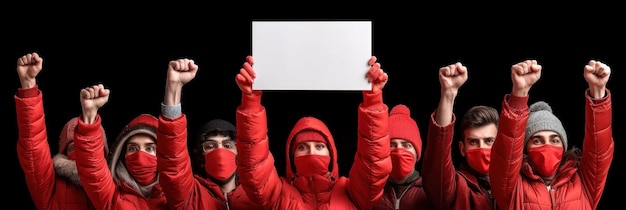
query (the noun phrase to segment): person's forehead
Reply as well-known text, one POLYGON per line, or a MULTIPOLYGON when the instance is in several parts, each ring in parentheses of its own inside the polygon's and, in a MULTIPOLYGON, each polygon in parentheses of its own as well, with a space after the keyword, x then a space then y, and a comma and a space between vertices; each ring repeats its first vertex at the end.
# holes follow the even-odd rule
POLYGON ((150 136, 146 135, 135 135, 128 140, 127 144, 142 145, 150 144, 154 144, 155 143, 154 139, 150 136))
POLYGON ((234 140, 229 137, 231 136, 217 135, 211 135, 213 136, 208 136, 207 135, 206 140, 215 141, 219 141, 217 142, 221 141, 234 140))
POLYGON ((392 141, 390 142, 395 143, 412 143, 408 140, 399 138, 395 138, 390 140, 392 141))

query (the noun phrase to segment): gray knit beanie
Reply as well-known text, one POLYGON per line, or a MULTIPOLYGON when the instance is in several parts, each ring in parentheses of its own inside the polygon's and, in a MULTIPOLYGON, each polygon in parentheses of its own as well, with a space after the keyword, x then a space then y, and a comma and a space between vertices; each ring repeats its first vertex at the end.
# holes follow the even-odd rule
POLYGON ((533 104, 529 107, 530 115, 526 126, 525 133, 524 146, 526 145, 530 137, 537 132, 542 131, 553 131, 559 134, 563 141, 563 145, 566 150, 568 145, 567 136, 565 130, 560 120, 552 113, 552 109, 549 104, 543 101, 538 101, 533 104))

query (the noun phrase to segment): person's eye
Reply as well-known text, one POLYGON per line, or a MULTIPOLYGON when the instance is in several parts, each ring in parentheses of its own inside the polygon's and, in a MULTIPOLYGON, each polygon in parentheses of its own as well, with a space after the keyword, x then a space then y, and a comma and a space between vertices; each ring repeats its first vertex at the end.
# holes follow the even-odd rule
POLYGON ((324 149, 326 147, 325 144, 317 144, 316 147, 318 150, 324 149))
POLYGON ((406 148, 412 148, 413 147, 412 144, 408 143, 404 143, 403 146, 406 148))
POLYGON ((302 151, 307 149, 307 147, 305 145, 301 144, 299 146, 298 144, 297 150, 302 151))

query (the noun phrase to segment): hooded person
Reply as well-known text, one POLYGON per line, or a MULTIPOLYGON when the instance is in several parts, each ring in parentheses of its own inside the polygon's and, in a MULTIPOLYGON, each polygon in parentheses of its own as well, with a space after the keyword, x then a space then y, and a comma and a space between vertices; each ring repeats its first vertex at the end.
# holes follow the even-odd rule
MULTIPOLYGON (((67 122, 62 129, 59 139, 59 146, 58 152, 53 158, 55 173, 59 176, 64 178, 68 180, 72 183, 78 186, 82 186, 80 182, 79 176, 78 172, 76 168, 76 154, 74 151, 74 133, 78 123, 78 117, 74 117, 67 122)), ((101 132, 103 133, 104 155, 107 156, 109 152, 107 140, 105 130, 101 125, 101 132)))
POLYGON ((129 122, 122 130, 112 144, 108 165, 105 159, 94 158, 100 154, 92 150, 102 147, 102 143, 97 136, 93 136, 92 127, 100 124, 102 119, 98 116, 91 125, 80 119, 78 123, 75 146, 79 157, 85 157, 77 160, 81 181, 94 205, 107 209, 168 209, 167 202, 158 181, 156 150, 158 119, 150 114, 140 114, 129 122))
POLYGON ((235 126, 226 120, 218 119, 210 120, 200 127, 195 135, 188 135, 187 115, 182 112, 181 96, 183 86, 194 78, 198 67, 193 60, 185 59, 171 60, 168 68, 164 100, 161 104, 161 113, 159 117, 157 133, 157 170, 159 174, 159 182, 167 199, 170 209, 193 210, 205 209, 209 210, 248 209, 263 209, 246 198, 246 194, 237 181, 236 167, 237 161, 237 151, 235 138, 236 130, 235 126))
MULTIPOLYGON (((18 138, 16 147, 19 163, 24 173, 24 177, 35 208, 40 210, 57 209, 80 210, 89 210, 96 209, 88 197, 80 181, 75 161, 76 157, 73 145, 74 138, 73 134, 77 118, 73 118, 67 121, 63 127, 58 139, 58 152, 52 157, 47 130, 43 102, 43 92, 37 87, 36 76, 42 70, 43 60, 36 52, 25 55, 18 59, 17 71, 21 85, 14 96, 17 119, 18 138)), ((93 131, 102 133, 102 139, 106 142, 105 132, 101 126, 93 131)), ((105 157, 107 147, 104 147, 100 154, 105 157)))
POLYGON ((373 209, 375 210, 398 209, 423 209, 428 207, 428 201, 426 195, 423 189, 422 178, 415 165, 420 161, 422 148, 422 141, 419 128, 416 122, 411 116, 410 110, 406 105, 398 104, 392 108, 389 118, 389 135, 391 143, 391 147, 390 158, 392 162, 392 170, 385 186, 384 194, 378 203, 373 209))
POLYGON ((265 107, 260 103, 262 91, 251 89, 255 74, 252 65, 254 61, 250 55, 235 80, 242 91, 242 101, 236 112, 237 144, 238 157, 237 172, 239 180, 249 199, 267 209, 371 209, 381 197, 385 183, 391 170, 391 162, 389 158, 389 118, 388 109, 382 99, 382 88, 388 79, 373 56, 370 62, 371 67, 366 77, 372 82, 372 91, 363 91, 363 101, 358 108, 357 151, 348 177, 339 176, 337 151, 334 138, 326 124, 317 118, 310 116, 300 118, 291 129, 286 142, 286 177, 279 177, 274 162, 274 158, 269 149, 269 142, 266 112, 265 107))
POLYGON ((529 90, 541 76, 541 67, 533 59, 513 65, 511 74, 513 85, 512 91, 503 98, 497 137, 493 146, 489 174, 494 198, 500 209, 597 209, 605 187, 609 170, 614 153, 614 145, 612 131, 612 108, 611 93, 606 86, 610 73, 610 68, 601 62, 592 60, 585 66, 583 75, 589 86, 584 92, 585 104, 584 136, 581 149, 574 147, 570 148, 569 136, 561 120, 556 116, 552 107, 544 101, 538 101, 528 106, 529 90))

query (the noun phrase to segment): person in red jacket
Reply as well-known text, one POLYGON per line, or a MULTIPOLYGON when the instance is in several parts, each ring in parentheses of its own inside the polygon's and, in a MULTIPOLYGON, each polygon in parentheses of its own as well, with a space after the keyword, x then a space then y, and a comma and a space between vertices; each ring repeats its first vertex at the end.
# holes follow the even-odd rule
POLYGON ((200 137, 197 141, 193 143, 194 159, 202 161, 198 162, 192 161, 188 151, 187 140, 187 117, 182 111, 181 98, 183 86, 195 78, 198 68, 194 61, 189 59, 179 59, 170 61, 167 72, 166 86, 157 133, 157 168, 159 172, 159 182, 162 187, 171 209, 182 209, 186 210, 199 209, 260 209, 260 206, 256 205, 249 200, 241 187, 237 184, 236 169, 237 152, 235 144, 235 136, 236 130, 235 126, 228 122, 220 119, 211 120, 202 127, 200 137), (191 164, 195 164, 196 172, 191 164))
POLYGON ((309 116, 302 117, 296 122, 289 135, 286 147, 286 177, 279 177, 274 164, 274 158, 269 149, 269 144, 266 111, 260 102, 262 91, 251 89, 256 75, 253 67, 254 61, 253 56, 248 56, 235 80, 242 93, 242 101, 236 112, 236 126, 237 130, 236 145, 239 153, 237 169, 242 187, 250 199, 267 209, 371 209, 382 196, 384 185, 391 171, 388 107, 382 101, 382 90, 388 79, 388 75, 381 69, 374 56, 369 61, 370 68, 366 75, 372 86, 371 90, 363 91, 363 100, 358 109, 358 137, 357 152, 348 178, 338 176, 337 153, 333 137, 327 126, 319 119, 309 116))
POLYGON ((416 163, 420 161, 422 146, 422 142, 419 129, 417 123, 411 116, 410 110, 406 105, 398 104, 392 108, 390 113, 389 134, 391 145, 391 151, 390 156, 392 163, 392 170, 386 184, 383 196, 373 209, 376 210, 392 210, 429 209, 429 203, 423 188, 422 179, 419 172, 415 169, 416 163))
MULTIPOLYGON (((80 181, 76 166, 76 154, 74 150, 74 129, 77 123, 77 118, 72 118, 63 126, 58 143, 58 153, 52 157, 48 143, 48 137, 43 102, 43 92, 38 88, 36 77, 43 68, 43 58, 33 52, 22 56, 17 61, 17 71, 21 85, 14 97, 17 113, 18 135, 17 151, 19 162, 24 172, 26 183, 35 207, 42 210, 67 209, 83 210, 88 209, 95 209, 85 193, 80 181)), ((100 127, 100 131, 103 135, 103 141, 107 142, 104 128, 100 127)), ((105 143, 103 150, 104 155, 108 153, 108 148, 105 143)))
POLYGON ((140 114, 129 122, 121 131, 112 145, 108 164, 102 153, 103 142, 102 135, 94 129, 101 126, 102 120, 97 111, 109 100, 110 90, 103 87, 102 83, 81 89, 80 99, 83 112, 79 118, 75 134, 75 149, 77 153, 77 167, 82 183, 89 198, 97 209, 135 209, 139 210, 156 209, 168 209, 166 198, 158 182, 156 150, 156 131, 158 124, 158 119, 150 114, 140 114))
POLYGON ((495 202, 492 197, 488 174, 489 172, 491 148, 495 140, 499 121, 499 113, 495 108, 481 105, 472 107, 464 114, 461 124, 461 141, 459 141, 459 151, 464 158, 457 170, 454 165, 451 154, 456 117, 453 112, 454 102, 459 89, 468 79, 467 67, 459 62, 439 68, 439 79, 441 87, 440 94, 440 99, 437 109, 431 114, 427 139, 427 144, 422 165, 424 189, 434 209, 485 210, 495 209, 495 202))
POLYGON ((526 60, 512 66, 511 71, 513 86, 511 93, 504 96, 497 137, 492 148, 492 160, 489 174, 495 199, 499 209, 544 209, 548 210, 573 209, 596 209, 602 195, 614 153, 614 144, 612 132, 612 114, 611 95, 606 86, 611 73, 610 67, 600 61, 590 60, 583 70, 583 74, 589 86, 585 93, 585 126, 582 150, 574 147, 568 151, 568 136, 561 122, 554 114, 551 107, 544 101, 535 102, 530 107, 527 105, 529 89, 537 82, 541 75, 542 67, 536 60, 526 60))

